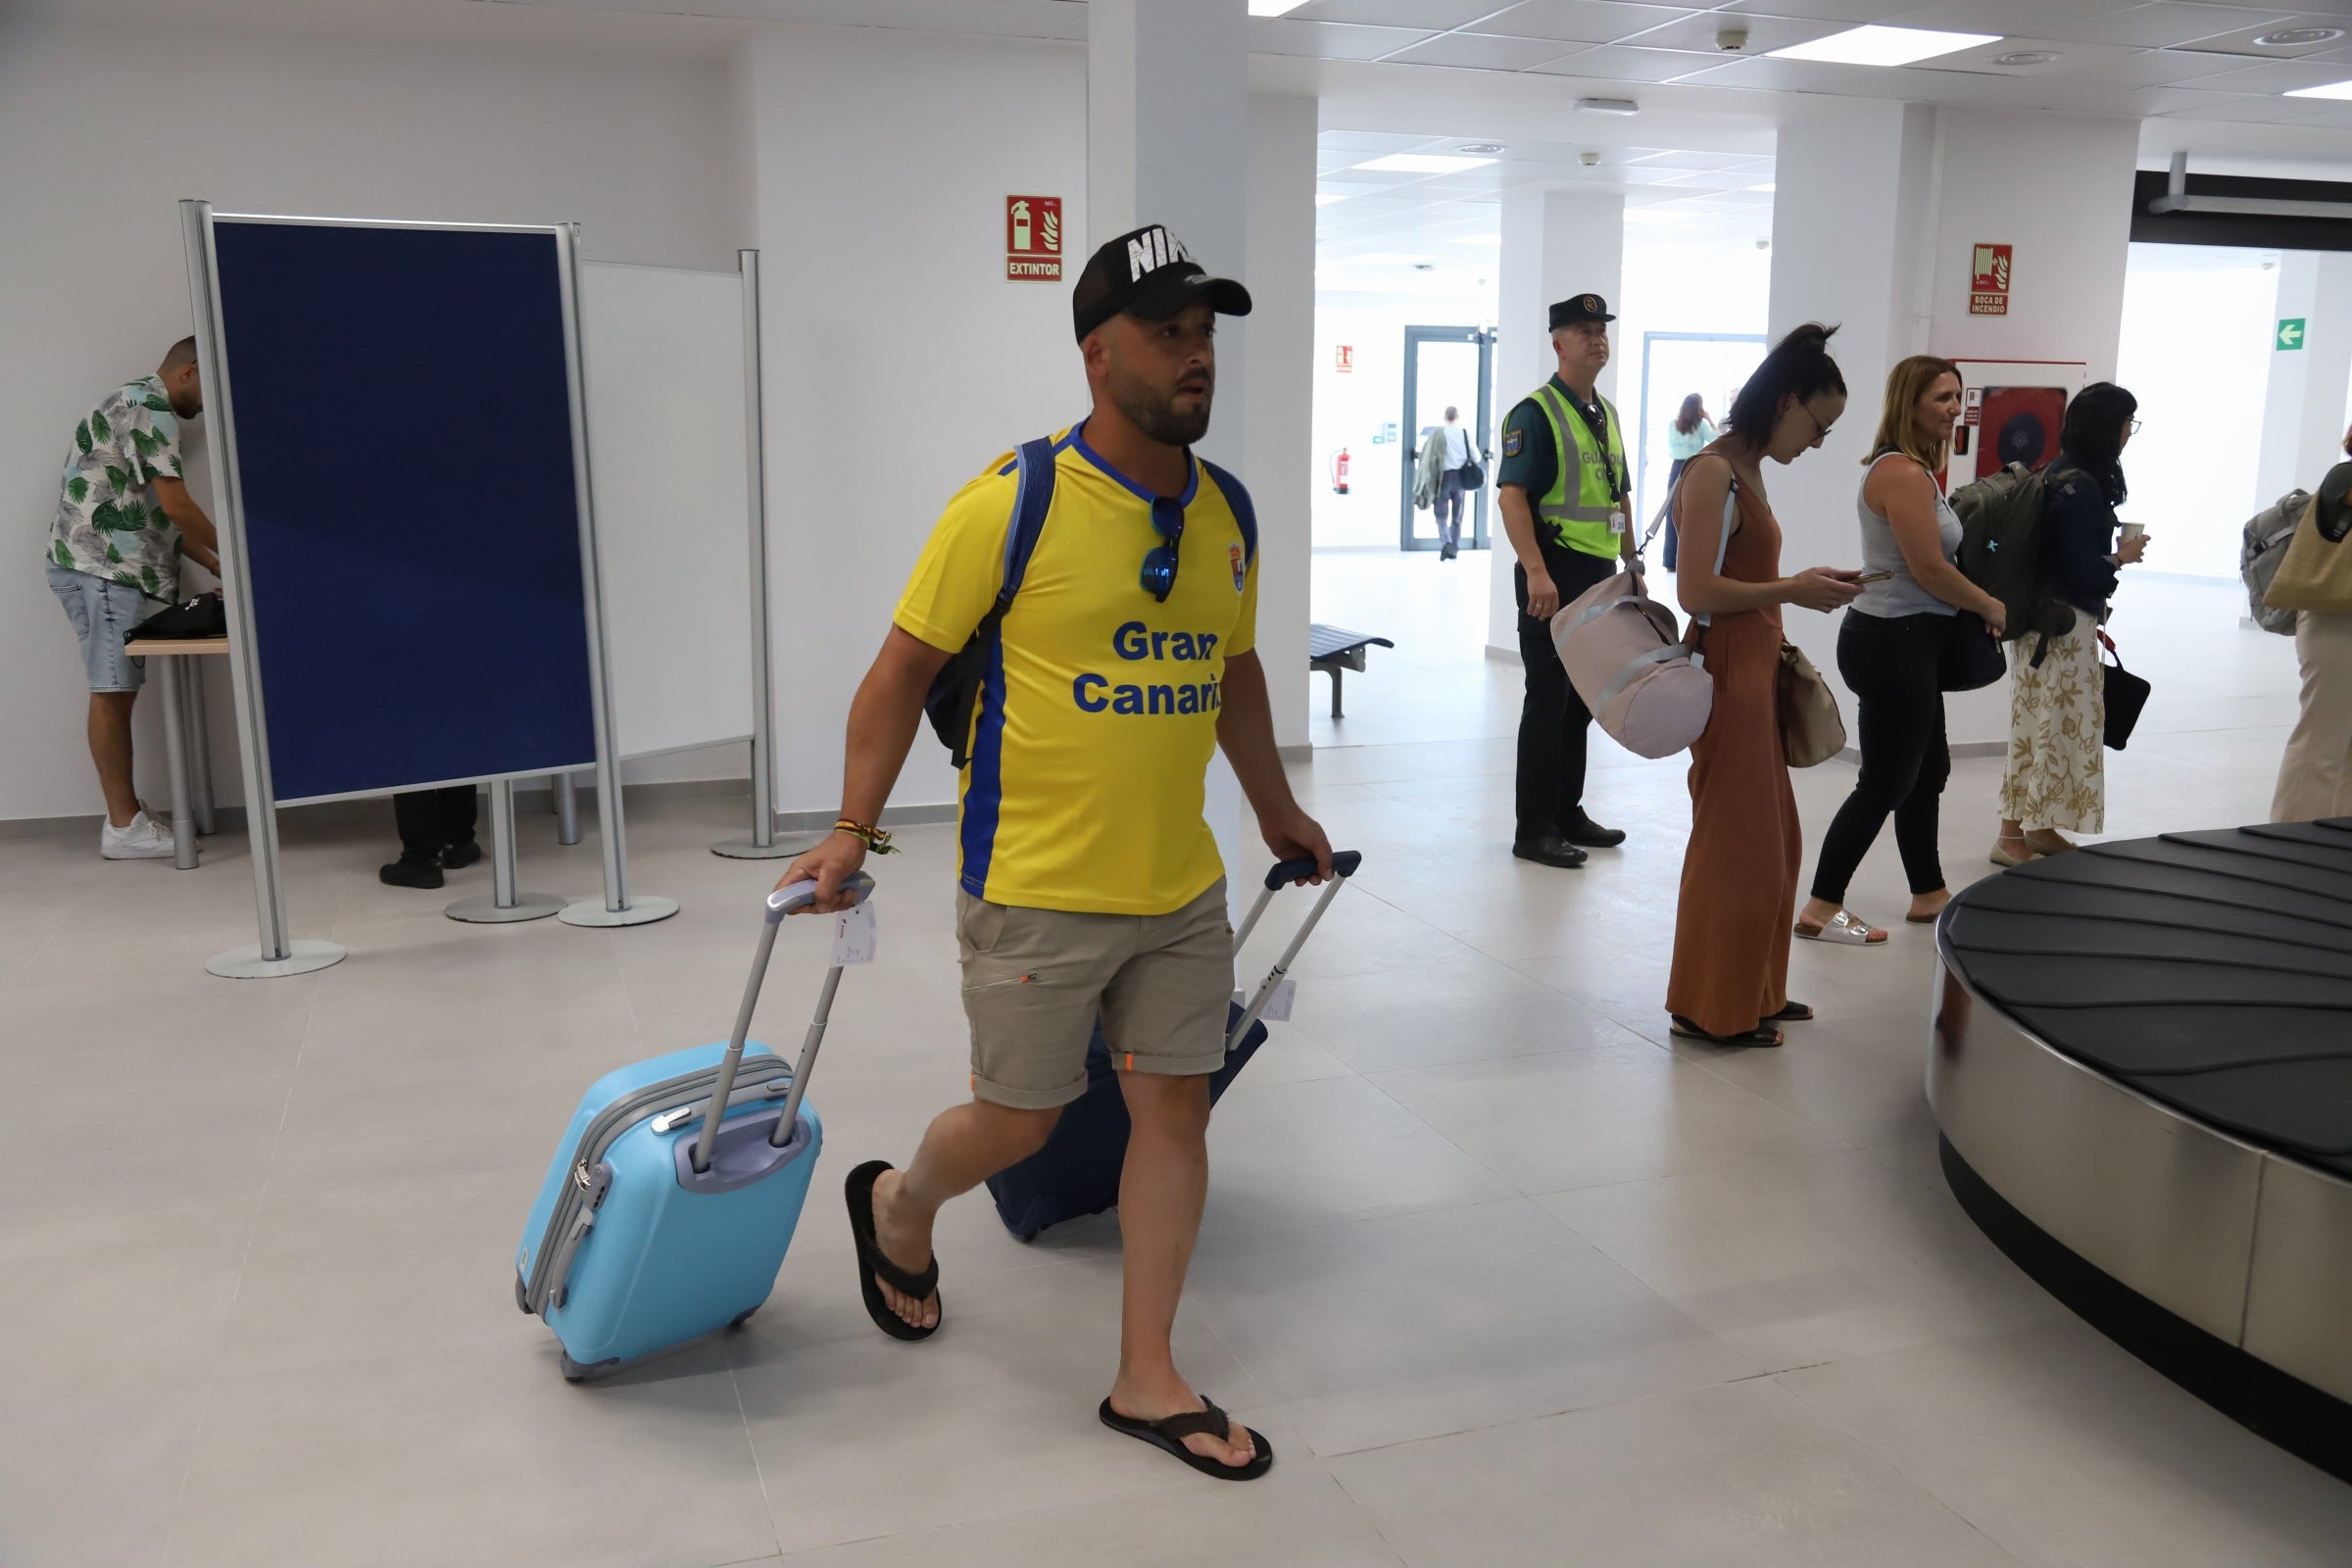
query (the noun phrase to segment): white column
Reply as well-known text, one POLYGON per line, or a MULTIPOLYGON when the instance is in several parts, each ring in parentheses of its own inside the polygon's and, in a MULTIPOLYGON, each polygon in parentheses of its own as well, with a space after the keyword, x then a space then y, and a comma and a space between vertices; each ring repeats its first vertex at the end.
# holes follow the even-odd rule
MULTIPOLYGON (((1506 190, 1501 207, 1501 247, 1497 273, 1496 417, 1499 424, 1511 407, 1553 374, 1557 364, 1549 342, 1548 305, 1576 293, 1599 293, 1615 309, 1622 300, 1624 203, 1621 195, 1569 191, 1506 190)), ((1489 653, 1515 662, 1518 657, 1512 554, 1496 507, 1493 514, 1494 545, 1491 556, 1489 653)), ((1613 338, 1612 360, 1597 381, 1598 391, 1616 402, 1619 366, 1639 350, 1613 338)))
POLYGON ((1256 508, 1260 533, 1258 645, 1271 689, 1277 743, 1288 749, 1307 746, 1311 692, 1306 655, 1310 612, 1312 489, 1317 464, 1312 437, 1315 232, 1314 185, 1318 105, 1312 98, 1252 94, 1250 99, 1246 265, 1241 275, 1254 298, 1240 370, 1251 416, 1244 431, 1243 473, 1256 508))
POLYGON ((2352 383, 2352 252, 2288 252, 2282 255, 2275 315, 2278 320, 2302 318, 2306 326, 2300 348, 2287 350, 2273 342, 2256 494, 2250 505, 2259 510, 2294 488, 2313 488, 2332 465, 2343 460, 2348 381, 2352 383))
MULTIPOLYGON (((1074 269, 1096 245, 1142 223, 1164 223, 1212 273, 1241 276, 1247 284, 1250 130, 1245 0, 1091 0, 1088 8, 1088 242, 1071 260, 1074 269)), ((1198 447, 1201 455, 1233 468, 1254 487, 1247 441, 1251 331, 1246 319, 1220 323, 1220 372, 1211 430, 1198 447)), ((1238 897, 1266 859, 1254 834, 1246 832, 1239 783, 1219 756, 1209 769, 1206 810, 1238 897)), ((1279 693, 1287 688, 1269 657, 1269 685, 1279 693)), ((1261 574, 1260 628, 1286 611, 1269 616, 1261 574)), ((1311 332, 1311 280, 1305 329, 1311 332)), ((1289 525, 1305 532, 1303 514, 1289 525)))

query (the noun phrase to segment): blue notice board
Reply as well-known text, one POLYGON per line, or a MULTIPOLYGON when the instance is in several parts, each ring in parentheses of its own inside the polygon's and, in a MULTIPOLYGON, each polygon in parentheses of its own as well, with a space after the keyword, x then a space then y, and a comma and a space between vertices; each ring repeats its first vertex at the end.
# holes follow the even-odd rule
POLYGON ((558 237, 552 232, 383 227, 219 220, 214 231, 259 664, 275 798, 283 802, 584 766, 595 760, 594 725, 558 237))

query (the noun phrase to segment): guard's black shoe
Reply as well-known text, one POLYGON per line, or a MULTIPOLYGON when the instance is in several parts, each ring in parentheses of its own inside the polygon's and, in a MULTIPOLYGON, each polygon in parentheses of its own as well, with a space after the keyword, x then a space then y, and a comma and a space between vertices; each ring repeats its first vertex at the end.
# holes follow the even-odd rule
POLYGON ((379 881, 388 886, 427 890, 443 888, 445 879, 438 860, 415 860, 405 857, 379 867, 379 881))
POLYGON ((1605 827, 1594 822, 1580 809, 1563 827, 1562 837, 1570 843, 1591 848, 1613 848, 1622 844, 1627 836, 1624 830, 1605 827))
POLYGON ((440 863, 443 868, 450 870, 464 869, 481 859, 482 852, 477 841, 469 839, 462 843, 445 846, 440 854, 440 863))
POLYGON ((1561 837, 1548 836, 1515 842, 1511 853, 1516 858, 1558 868, 1575 868, 1584 865, 1588 858, 1586 852, 1561 837))

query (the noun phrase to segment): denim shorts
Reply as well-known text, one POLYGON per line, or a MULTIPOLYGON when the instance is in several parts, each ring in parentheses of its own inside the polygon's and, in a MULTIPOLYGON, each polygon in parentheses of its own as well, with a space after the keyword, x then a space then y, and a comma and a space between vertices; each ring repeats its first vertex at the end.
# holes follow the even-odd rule
POLYGON ((52 564, 46 567, 49 584, 63 606, 79 641, 89 688, 92 693, 134 692, 143 684, 143 661, 127 657, 122 650, 130 631, 162 608, 136 589, 52 564))

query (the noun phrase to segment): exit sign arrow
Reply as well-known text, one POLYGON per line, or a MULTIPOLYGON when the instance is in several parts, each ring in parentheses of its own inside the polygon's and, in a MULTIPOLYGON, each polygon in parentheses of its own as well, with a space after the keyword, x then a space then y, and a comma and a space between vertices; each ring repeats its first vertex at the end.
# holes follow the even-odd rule
POLYGON ((2300 350, 2303 346, 2306 333, 2306 318, 2285 318, 2278 322, 2276 338, 2276 348, 2280 351, 2300 350))

